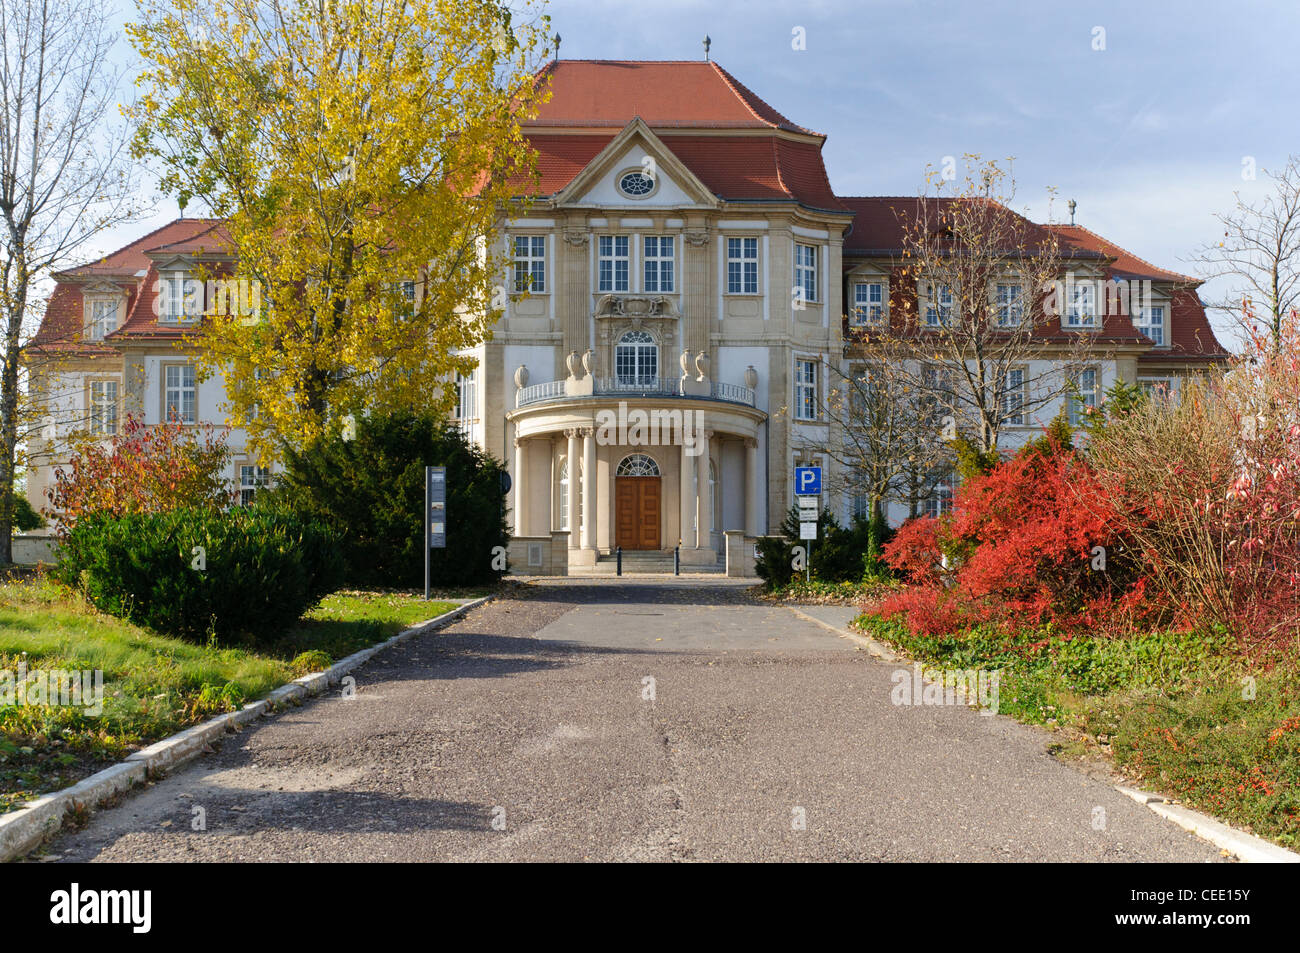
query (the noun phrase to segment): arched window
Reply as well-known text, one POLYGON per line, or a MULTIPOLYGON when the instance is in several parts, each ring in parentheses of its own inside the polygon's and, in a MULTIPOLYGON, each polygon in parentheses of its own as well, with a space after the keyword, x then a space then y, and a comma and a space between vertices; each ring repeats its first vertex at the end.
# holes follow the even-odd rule
POLYGON ((660 470, 655 460, 646 454, 633 454, 624 458, 617 467, 616 476, 656 477, 660 476, 660 470))
POLYGON ((630 387, 653 386, 658 375, 658 349, 652 336, 644 331, 629 331, 620 339, 615 348, 615 373, 617 384, 630 387))

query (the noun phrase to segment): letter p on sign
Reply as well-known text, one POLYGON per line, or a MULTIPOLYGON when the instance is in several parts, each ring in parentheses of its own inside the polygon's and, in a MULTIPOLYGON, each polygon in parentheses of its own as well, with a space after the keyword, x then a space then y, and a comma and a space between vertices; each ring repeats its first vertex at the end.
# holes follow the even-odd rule
POLYGON ((821 467, 795 467, 795 492, 799 495, 819 495, 821 491, 821 467))

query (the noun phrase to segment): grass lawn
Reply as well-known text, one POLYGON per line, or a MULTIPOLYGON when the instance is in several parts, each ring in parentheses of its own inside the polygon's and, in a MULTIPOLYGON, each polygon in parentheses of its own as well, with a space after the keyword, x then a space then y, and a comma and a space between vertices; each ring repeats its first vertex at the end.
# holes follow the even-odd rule
POLYGON ((0 581, 0 673, 27 670, 103 671, 103 711, 97 717, 76 706, 0 705, 0 814, 13 809, 37 795, 62 788, 117 761, 130 752, 219 713, 234 710, 299 676, 320 670, 351 653, 381 641, 415 623, 432 618, 455 607, 451 601, 424 601, 421 593, 336 591, 279 639, 253 647, 204 646, 153 633, 99 613, 75 593, 39 575, 0 581))
POLYGON ((872 636, 895 645, 914 660, 939 669, 1000 670, 999 711, 1025 722, 1043 725, 1060 734, 1052 752, 1063 757, 1103 756, 1121 773, 1136 782, 1294 850, 1300 850, 1300 654, 1293 649, 1265 659, 1245 660, 1230 639, 1205 633, 1143 633, 1126 638, 1064 637, 1046 632, 981 629, 934 638, 916 636, 899 623, 866 614, 855 625, 872 636))

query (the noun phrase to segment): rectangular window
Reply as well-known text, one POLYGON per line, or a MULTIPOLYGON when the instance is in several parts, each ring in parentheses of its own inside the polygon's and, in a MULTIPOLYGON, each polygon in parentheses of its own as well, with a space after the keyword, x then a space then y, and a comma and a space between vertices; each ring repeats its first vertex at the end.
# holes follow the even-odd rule
POLYGON ((202 283, 188 279, 184 272, 172 272, 160 278, 159 294, 162 300, 159 305, 159 320, 164 323, 179 323, 193 320, 198 317, 202 309, 202 283))
POLYGON ((516 293, 545 293, 546 289, 546 240, 545 236, 516 236, 514 240, 514 289, 516 293))
POLYGON ((1157 346, 1163 346, 1165 342, 1165 307, 1161 305, 1155 305, 1142 309, 1138 312, 1136 324, 1137 328, 1157 346))
POLYGON ((456 379, 457 395, 457 404, 455 416, 461 430, 467 432, 470 425, 477 415, 476 408, 476 381, 473 373, 467 376, 457 373, 456 379))
POLYGON ((922 501, 922 513, 926 516, 937 518, 952 511, 953 483, 952 473, 945 473, 933 489, 930 495, 922 501))
POLYGON ((997 283, 996 288, 996 318, 998 326, 1013 327, 1021 325, 1024 315, 1023 286, 1017 283, 997 283))
POLYGON ((251 505, 256 495, 260 489, 270 484, 270 472, 268 468, 249 464, 242 464, 238 466, 239 478, 239 499, 240 505, 245 506, 251 505))
POLYGON ((869 502, 867 494, 859 493, 854 493, 852 499, 852 516, 856 519, 866 520, 870 518, 869 509, 869 502))
POLYGON ((854 285, 854 306, 851 319, 854 325, 877 324, 884 320, 885 312, 884 282, 859 282, 854 285))
POLYGON ((1024 410, 1026 402, 1026 374, 1024 368, 1012 368, 1007 371, 1005 388, 1002 395, 1002 414, 1004 423, 1015 426, 1023 426, 1026 422, 1024 410))
POLYGON ((818 302, 817 291, 817 270, 816 266, 817 250, 815 246, 795 243, 794 283, 797 291, 796 300, 807 302, 818 302))
POLYGON ((112 380, 89 382, 89 421, 91 434, 98 436, 111 436, 117 434, 118 412, 118 383, 112 380))
POLYGON ((1099 401, 1099 375, 1096 368, 1085 368, 1080 373, 1076 383, 1076 389, 1077 393, 1069 398, 1069 422, 1072 427, 1080 427, 1098 405, 1099 401))
POLYGON ((164 365, 164 397, 163 418, 165 422, 177 421, 181 423, 192 424, 196 422, 196 396, 195 369, 193 365, 172 365, 164 365))
POLYGON ((106 335, 117 329, 118 321, 118 314, 119 300, 111 298, 95 298, 91 302, 90 340, 103 340, 106 335))
POLYGON ((1094 281, 1067 282, 1067 306, 1066 321, 1067 327, 1095 327, 1097 314, 1096 305, 1096 287, 1094 281))
POLYGON ((674 278, 674 238, 670 236, 646 236, 643 243, 644 257, 644 292, 671 293, 675 291, 674 278))
POLYGON ((1145 396, 1151 398, 1166 399, 1171 397, 1175 394, 1174 383, 1171 379, 1140 379, 1137 384, 1145 396))
POLYGON ((808 359, 796 359, 794 393, 795 418, 801 420, 817 420, 817 361, 808 359))
POLYGON ((598 236, 598 290, 602 292, 629 291, 629 238, 625 236, 598 236))
POLYGON ((758 294, 758 238, 727 238, 727 293, 732 294, 758 294))
POLYGON ((953 309, 953 294, 951 288, 947 284, 937 285, 931 284, 930 289, 931 293, 927 299, 925 312, 927 325, 932 327, 947 326, 951 324, 953 309))

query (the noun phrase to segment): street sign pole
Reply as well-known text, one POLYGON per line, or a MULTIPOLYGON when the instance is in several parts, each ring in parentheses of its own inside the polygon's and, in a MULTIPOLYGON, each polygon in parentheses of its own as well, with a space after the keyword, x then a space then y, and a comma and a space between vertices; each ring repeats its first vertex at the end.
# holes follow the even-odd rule
POLYGON ((430 600, 430 561, 432 544, 431 537, 431 467, 426 467, 425 494, 424 511, 425 517, 423 521, 424 537, 424 598, 426 602, 430 600))

